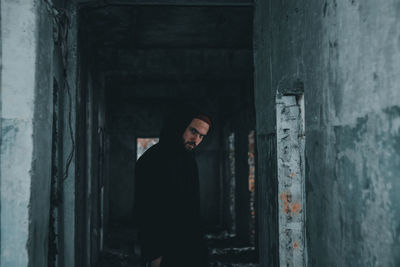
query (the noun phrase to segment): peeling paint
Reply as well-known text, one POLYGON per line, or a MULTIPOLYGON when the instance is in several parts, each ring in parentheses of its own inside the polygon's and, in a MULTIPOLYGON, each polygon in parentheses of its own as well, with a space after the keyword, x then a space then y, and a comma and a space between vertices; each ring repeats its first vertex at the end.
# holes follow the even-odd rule
MULTIPOLYGON (((400 114, 396 112, 397 107, 385 109, 380 115, 371 113, 358 119, 356 124, 335 127, 336 147, 337 151, 336 174, 338 181, 346 183, 346 177, 352 176, 356 186, 351 186, 352 190, 340 192, 340 202, 347 207, 347 211, 340 212, 339 216, 345 218, 342 233, 345 242, 344 249, 352 251, 357 255, 366 254, 363 258, 362 262, 369 265, 384 266, 395 266, 394 258, 390 256, 395 247, 399 247, 398 234, 393 226, 396 216, 399 216, 399 210, 394 203, 399 201, 394 189, 399 188, 398 175, 397 171, 400 166, 397 149, 400 135, 400 126, 398 122, 400 114), (349 227, 350 223, 359 225, 359 229, 356 233, 349 227), (359 243, 355 248, 354 242, 359 243), (387 255, 379 258, 378 255, 387 255), (354 219, 349 219, 350 214, 354 219), (358 232, 358 236, 353 235, 358 232)), ((346 261, 354 262, 349 255, 346 261)))
POLYGON ((302 266, 305 264, 304 247, 305 240, 304 221, 304 216, 301 203, 304 203, 304 177, 303 173, 304 151, 304 126, 301 106, 295 96, 283 96, 277 98, 277 134, 278 180, 279 202, 279 258, 281 266, 302 266))
MULTIPOLYGON (((338 0, 310 1, 299 7, 297 1, 256 1, 256 57, 256 96, 260 128, 280 131, 279 120, 276 126, 271 118, 275 114, 271 108, 277 88, 289 87, 296 78, 304 79, 305 91, 307 133, 306 156, 306 176, 307 202, 302 206, 307 218, 307 265, 315 266, 400 266, 400 213, 399 202, 400 182, 399 175, 400 165, 399 106, 400 62, 399 43, 400 29, 399 2, 392 0, 379 2, 371 0, 360 1, 338 0), (299 14, 292 11, 295 7, 301 8, 299 14), (262 26, 257 26, 257 22, 263 22, 262 26), (257 59, 260 54, 263 60, 257 59), (265 109, 272 115, 266 114, 265 109)), ((284 190, 278 189, 279 212, 286 216, 282 211, 282 203, 279 197, 284 190)), ((277 134, 278 144, 284 141, 282 132, 277 134)), ((285 154, 277 161, 289 158, 285 154)), ((282 186, 291 184, 285 180, 282 186)))

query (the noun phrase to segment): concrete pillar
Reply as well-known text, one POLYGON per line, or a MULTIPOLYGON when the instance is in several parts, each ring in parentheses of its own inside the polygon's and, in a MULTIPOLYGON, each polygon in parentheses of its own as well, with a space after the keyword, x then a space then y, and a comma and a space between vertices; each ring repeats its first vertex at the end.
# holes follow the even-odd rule
MULTIPOLYGON (((67 65, 67 79, 69 90, 69 94, 64 87, 62 109, 62 130, 62 148, 60 158, 59 168, 66 171, 67 165, 67 160, 72 152, 72 147, 76 141, 76 125, 77 87, 77 15, 77 9, 75 1, 66 1, 69 12, 69 23, 67 48, 68 52, 67 65), (71 131, 74 137, 74 141, 71 137, 71 131), (72 132, 70 128, 72 125, 72 132)), ((74 157, 69 166, 68 175, 64 180, 62 184, 62 201, 61 210, 62 214, 59 219, 62 226, 59 233, 62 238, 59 243, 59 254, 60 256, 59 263, 61 267, 78 266, 75 261, 76 257, 75 252, 76 222, 75 218, 76 214, 76 203, 75 199, 76 193, 76 148, 73 153, 74 157)))
POLYGON ((250 228, 249 224, 250 220, 250 194, 248 188, 249 181, 248 172, 248 131, 247 127, 238 127, 236 134, 236 160, 236 198, 235 203, 236 207, 236 229, 237 235, 240 239, 242 241, 246 243, 250 242, 250 228))
POLYGON ((1 91, 1 139, 0 162, 0 202, 1 206, 0 217, 1 250, 0 263, 2 267, 47 266, 47 251, 51 165, 52 107, 52 79, 51 75, 52 49, 52 24, 44 4, 40 1, 11 1, 1 0, 1 44, 2 48, 1 91))
POLYGON ((235 135, 228 125, 224 125, 223 130, 224 154, 223 153, 224 163, 224 173, 222 190, 221 191, 223 195, 223 227, 227 229, 230 234, 236 234, 235 211, 235 184, 236 186, 235 173, 236 170, 235 165, 235 135))
POLYGON ((280 266, 304 266, 305 262, 305 258, 304 254, 305 250, 305 204, 304 147, 305 139, 303 121, 304 123, 304 107, 302 98, 291 95, 287 96, 277 96, 277 150, 279 209, 279 244, 280 266))
POLYGON ((272 83, 272 74, 271 61, 273 55, 270 36, 272 32, 272 25, 270 1, 266 0, 255 1, 254 26, 254 85, 257 133, 257 189, 258 193, 257 200, 258 240, 259 260, 260 266, 279 266, 278 235, 278 203, 277 199, 278 189, 277 179, 276 132, 275 88, 272 83))

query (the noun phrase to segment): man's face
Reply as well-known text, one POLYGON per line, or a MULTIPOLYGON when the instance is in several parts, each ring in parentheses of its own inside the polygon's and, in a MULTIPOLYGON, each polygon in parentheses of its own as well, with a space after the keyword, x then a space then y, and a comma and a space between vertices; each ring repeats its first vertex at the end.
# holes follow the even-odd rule
POLYGON ((195 118, 191 122, 184 132, 183 135, 183 143, 186 150, 191 151, 199 145, 207 134, 209 130, 209 124, 199 119, 195 118))

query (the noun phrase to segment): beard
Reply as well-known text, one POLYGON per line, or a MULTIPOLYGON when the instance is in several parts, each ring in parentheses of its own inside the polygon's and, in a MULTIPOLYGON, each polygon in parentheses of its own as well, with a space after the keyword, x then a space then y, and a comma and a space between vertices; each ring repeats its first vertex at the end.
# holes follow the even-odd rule
POLYGON ((195 142, 187 142, 183 141, 183 143, 185 150, 189 151, 193 151, 194 150, 196 146, 195 142))

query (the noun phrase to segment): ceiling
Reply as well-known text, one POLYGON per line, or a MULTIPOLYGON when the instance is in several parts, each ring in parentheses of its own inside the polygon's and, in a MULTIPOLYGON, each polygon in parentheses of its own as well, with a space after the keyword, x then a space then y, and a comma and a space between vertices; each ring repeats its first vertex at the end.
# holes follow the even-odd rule
POLYGON ((253 6, 254 2, 253 0, 74 0, 82 7, 87 7, 87 6, 91 7, 113 5, 123 5, 127 6, 132 5, 142 5, 150 6, 159 5, 168 6, 172 5, 177 6, 253 6))
MULTIPOLYGON (((86 47, 84 55, 91 59, 91 63, 98 71, 106 76, 106 88, 114 92, 118 92, 119 98, 126 100, 131 98, 178 97, 184 95, 207 95, 211 91, 224 96, 240 95, 240 90, 248 90, 252 83, 253 68, 252 61, 252 39, 253 9, 249 2, 238 1, 215 1, 226 5, 187 5, 183 6, 173 5, 122 5, 102 4, 81 9, 80 18, 81 43, 86 47)), ((141 1, 131 1, 137 3, 141 1)))
POLYGON ((133 49, 152 49, 156 48, 171 49, 185 48, 196 49, 210 48, 225 49, 252 49, 252 7, 190 7, 168 6, 110 6, 103 8, 89 10, 85 13, 83 20, 86 25, 87 32, 96 46, 100 48, 133 49))

